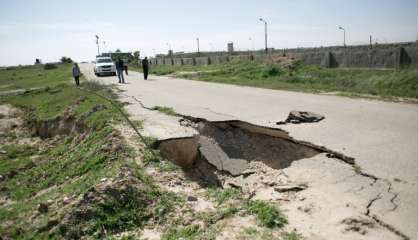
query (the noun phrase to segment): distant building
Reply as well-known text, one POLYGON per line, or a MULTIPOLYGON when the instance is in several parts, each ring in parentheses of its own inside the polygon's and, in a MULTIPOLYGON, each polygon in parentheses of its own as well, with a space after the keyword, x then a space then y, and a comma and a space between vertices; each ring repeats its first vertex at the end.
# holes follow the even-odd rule
POLYGON ((130 62, 136 58, 132 52, 112 52, 110 53, 103 53, 99 56, 97 57, 110 57, 115 61, 119 59, 119 58, 127 62, 130 62))
POLYGON ((234 51, 234 49, 233 42, 229 42, 227 45, 227 49, 228 53, 233 53, 234 51))

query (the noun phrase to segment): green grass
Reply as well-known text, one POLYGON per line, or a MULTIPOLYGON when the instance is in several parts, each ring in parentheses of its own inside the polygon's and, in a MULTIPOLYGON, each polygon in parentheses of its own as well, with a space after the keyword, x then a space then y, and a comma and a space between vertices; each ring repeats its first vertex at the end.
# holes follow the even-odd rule
POLYGON ((356 164, 354 164, 353 167, 354 172, 357 174, 361 174, 362 172, 361 166, 360 166, 356 164))
MULTIPOLYGON (((28 223, 25 216, 35 211, 38 203, 44 202, 48 199, 56 199, 63 195, 81 195, 105 177, 111 177, 116 174, 130 153, 125 148, 118 151, 106 152, 102 150, 112 137, 114 131, 109 126, 90 134, 87 138, 77 145, 73 145, 71 137, 46 151, 38 153, 39 157, 32 161, 27 158, 26 154, 15 155, 15 157, 7 162, 14 162, 14 166, 8 166, 6 170, 17 172, 14 176, 1 182, 0 186, 3 190, 0 194, 3 197, 7 197, 15 202, 0 210, 0 222, 17 221, 14 225, 15 228, 27 229, 22 232, 27 233, 32 232, 39 227, 35 224, 28 223), (31 167, 22 168, 20 162, 27 161, 26 165, 31 167), (44 194, 39 194, 39 192, 47 190, 44 194)), ((48 214, 40 217, 46 220, 53 216, 48 214)), ((0 230, 7 236, 10 232, 0 230)))
POLYGON ((209 188, 206 193, 208 198, 214 201, 219 205, 221 205, 228 200, 233 198, 237 198, 241 193, 238 189, 232 188, 223 189, 221 188, 209 188))
POLYGON ((90 230, 94 233, 100 232, 99 236, 103 237, 105 233, 102 229, 105 229, 107 234, 112 233, 116 233, 133 229, 134 228, 142 228, 151 218, 156 222, 163 222, 166 216, 174 207, 174 203, 179 200, 173 194, 161 191, 157 186, 151 185, 147 187, 145 192, 128 192, 128 194, 112 196, 113 198, 103 203, 97 204, 95 211, 94 227, 90 230), (151 206, 149 204, 155 200, 155 205, 151 206))
POLYGON ((287 219, 285 215, 276 207, 268 203, 261 201, 256 200, 258 201, 249 201, 248 206, 248 210, 250 213, 255 215, 260 225, 270 228, 278 227, 280 228, 286 225, 287 223, 287 219))
POLYGON ((32 156, 38 152, 34 147, 27 145, 10 144, 0 147, 0 149, 7 152, 4 154, 0 154, 0 175, 4 176, 13 172, 17 172, 20 169, 24 169, 31 166, 33 163, 30 158, 32 156))
POLYGON ((217 223, 219 221, 233 216, 239 212, 240 210, 239 206, 234 206, 231 205, 227 206, 217 207, 215 211, 206 212, 202 213, 200 217, 205 223, 209 225, 213 225, 217 223))
MULTIPOLYGON (((32 109, 32 118, 36 120, 45 120, 53 118, 62 114, 65 109, 79 100, 82 99, 75 111, 75 116, 80 117, 87 112, 91 110, 94 106, 101 105, 105 105, 105 110, 96 112, 88 117, 84 122, 90 127, 102 128, 105 122, 112 119, 117 120, 121 120, 122 118, 118 113, 118 112, 110 103, 95 95, 88 94, 84 91, 69 84, 62 84, 50 89, 30 92, 23 95, 1 96, 0 99, 0 104, 7 103, 26 109, 32 109), (58 90, 57 92, 52 90, 58 90)), ((97 93, 107 96, 109 96, 109 90, 105 89, 97 90, 97 93)), ((82 84, 83 86, 87 84, 82 84)))
POLYGON ((164 240, 190 240, 199 239, 198 237, 203 234, 203 231, 199 226, 195 225, 191 225, 193 226, 181 227, 174 227, 169 229, 163 234, 161 239, 164 240))
POLYGON ((5 69, 0 70, 0 91, 8 90, 36 88, 51 87, 62 84, 65 84, 72 78, 71 71, 72 64, 56 64, 57 68, 48 70, 44 70, 44 65, 38 65, 19 67, 9 67, 5 69))
POLYGON ((285 237, 284 235, 283 240, 298 240, 300 239, 299 235, 295 232, 293 230, 293 232, 285 234, 285 237))
POLYGON ((179 66, 153 65, 149 68, 152 74, 162 75, 171 74, 181 77, 196 80, 219 83, 223 83, 258 87, 263 88, 310 92, 341 92, 355 96, 355 94, 364 95, 372 95, 386 98, 397 97, 418 98, 418 68, 406 68, 394 70, 350 69, 326 69, 315 66, 297 65, 294 70, 284 69, 276 65, 253 62, 234 62, 222 65, 196 66, 179 66))
POLYGON ((178 115, 174 110, 173 108, 162 106, 156 106, 151 109, 157 111, 158 111, 167 115, 172 116, 178 116, 178 115))
MULTIPOLYGON (((31 109, 32 118, 36 120, 44 120, 53 118, 62 114, 64 110, 77 101, 80 102, 75 111, 76 117, 80 117, 87 112, 91 110, 94 106, 101 105, 105 105, 105 110, 94 113, 85 120, 86 124, 90 127, 95 127, 99 128, 103 127, 104 123, 112 119, 120 121, 122 118, 114 107, 110 103, 95 95, 82 90, 88 89, 105 96, 114 98, 115 94, 109 89, 96 83, 88 82, 82 77, 81 89, 74 86, 71 75, 71 64, 58 64, 56 69, 44 70, 42 66, 14 67, 9 70, 0 70, 0 91, 10 88, 14 89, 34 87, 39 89, 24 94, 4 96, 0 96, 0 104, 8 103, 24 109, 31 109), (21 80, 11 83, 8 79, 9 75, 24 76, 21 80)), ((121 107, 123 106, 119 103, 115 103, 121 107)))

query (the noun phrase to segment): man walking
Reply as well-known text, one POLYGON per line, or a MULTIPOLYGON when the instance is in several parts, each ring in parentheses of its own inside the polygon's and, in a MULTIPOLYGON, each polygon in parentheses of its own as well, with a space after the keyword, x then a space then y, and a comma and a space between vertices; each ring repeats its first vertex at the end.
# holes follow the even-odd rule
POLYGON ((128 75, 128 65, 126 64, 125 63, 124 68, 125 74, 128 75))
POLYGON ((79 67, 77 63, 74 63, 72 70, 72 74, 76 84, 76 86, 79 86, 79 78, 81 74, 79 67))
POLYGON ((149 62, 146 56, 142 61, 142 65, 144 77, 144 80, 147 80, 148 76, 149 68, 149 62))
POLYGON ((116 63, 116 68, 119 81, 119 83, 125 83, 123 74, 124 68, 124 64, 122 59, 120 58, 118 58, 118 61, 116 63))

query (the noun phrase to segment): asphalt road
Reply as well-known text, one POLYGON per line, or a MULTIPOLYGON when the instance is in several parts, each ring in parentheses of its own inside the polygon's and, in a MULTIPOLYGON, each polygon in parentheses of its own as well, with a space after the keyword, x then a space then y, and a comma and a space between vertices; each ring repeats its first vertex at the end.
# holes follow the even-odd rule
MULTIPOLYGON (((416 226, 418 218, 418 105, 414 104, 385 102, 375 100, 355 99, 344 97, 272 90, 195 81, 153 76, 146 82, 139 73, 132 72, 126 78, 127 84, 118 85, 126 97, 134 97, 147 107, 160 106, 170 107, 180 114, 203 118, 214 121, 223 120, 237 119, 260 125, 284 129, 295 139, 307 141, 343 153, 348 156, 354 157, 363 172, 379 177, 380 184, 389 186, 388 192, 382 192, 378 199, 374 201, 371 211, 382 220, 395 228, 411 239, 418 239, 418 230, 416 226), (324 120, 319 123, 277 126, 276 122, 285 120, 291 110, 310 111, 326 116, 324 120)), ((186 130, 181 131, 168 120, 149 117, 149 126, 154 125, 154 136, 161 138, 175 137, 194 133, 186 130)), ((117 77, 106 77, 96 78, 92 73, 92 65, 81 65, 82 70, 87 77, 108 84, 117 83, 117 77)), ((140 114, 144 109, 138 104, 129 107, 129 112, 140 114)))

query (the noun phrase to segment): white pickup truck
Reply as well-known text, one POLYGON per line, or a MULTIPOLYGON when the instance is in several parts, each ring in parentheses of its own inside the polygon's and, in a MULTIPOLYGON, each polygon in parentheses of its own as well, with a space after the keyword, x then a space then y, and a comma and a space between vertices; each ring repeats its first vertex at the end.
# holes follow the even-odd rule
POLYGON ((97 57, 96 60, 94 68, 94 72, 96 76, 107 75, 111 75, 115 76, 116 74, 116 67, 111 58, 109 57, 97 57))

